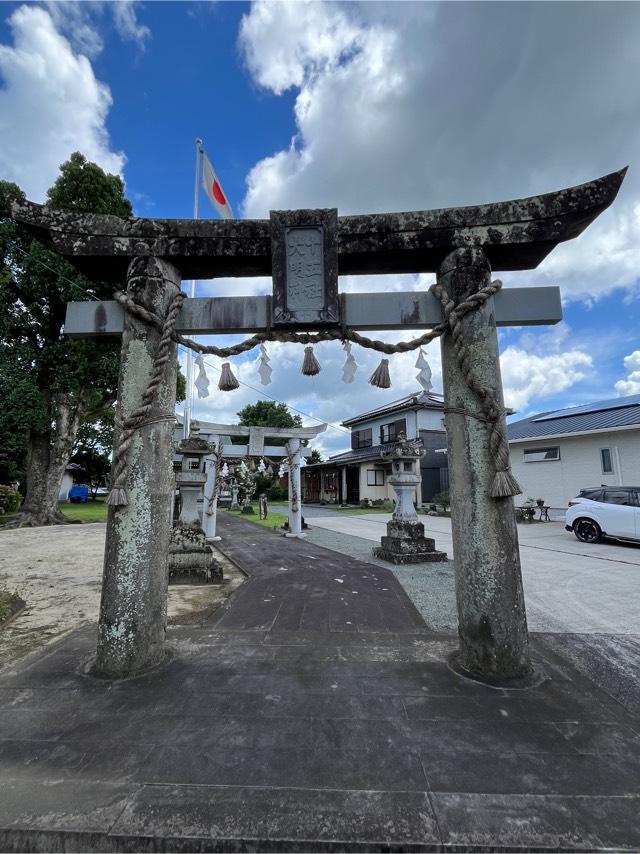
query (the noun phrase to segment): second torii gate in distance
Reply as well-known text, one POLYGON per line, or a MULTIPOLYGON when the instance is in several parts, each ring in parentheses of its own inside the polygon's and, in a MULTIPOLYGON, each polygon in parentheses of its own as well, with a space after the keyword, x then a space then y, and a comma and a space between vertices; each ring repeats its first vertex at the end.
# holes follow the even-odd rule
MULTIPOLYGON (((181 279, 273 275, 273 297, 235 297, 185 300, 175 326, 178 333, 214 334, 303 329, 324 332, 338 341, 347 331, 428 328, 443 322, 443 307, 432 293, 338 294, 338 274, 435 273, 438 290, 449 306, 475 304, 441 340, 461 665, 465 671, 500 680, 526 676, 531 668, 513 498, 492 494, 492 484, 508 462, 508 450, 499 471, 489 437, 506 434, 496 326, 558 323, 562 315, 558 288, 514 288, 491 295, 491 270, 533 270, 559 242, 575 238, 615 199, 626 169, 585 184, 554 193, 501 203, 427 211, 338 217, 336 210, 272 212, 269 220, 232 221, 124 219, 56 210, 27 202, 12 204, 12 218, 93 279, 127 283, 127 296, 162 319, 179 295, 181 279), (491 435, 477 389, 492 399, 491 435), (478 379, 475 392, 469 381, 470 370, 478 379)), ((175 416, 175 343, 170 350, 149 418, 140 425, 126 451, 128 505, 109 509, 96 671, 104 677, 130 676, 163 661, 166 617, 166 563, 170 529, 172 424, 175 416)), ((64 332, 79 336, 122 335, 117 421, 122 423, 142 405, 161 340, 161 330, 112 302, 70 304, 64 332)))
POLYGON ((286 459, 289 465, 288 486, 288 509, 289 531, 285 536, 302 537, 302 507, 300 473, 302 450, 310 440, 326 430, 327 424, 304 428, 279 428, 200 423, 200 435, 216 446, 215 456, 206 457, 206 468, 207 478, 204 489, 204 501, 202 525, 207 541, 212 542, 220 538, 216 535, 217 506, 216 483, 218 464, 219 460, 266 456, 286 459), (233 444, 222 441, 227 437, 239 437, 248 438, 248 444, 233 444), (265 445, 265 439, 277 439, 285 444, 276 446, 265 445))

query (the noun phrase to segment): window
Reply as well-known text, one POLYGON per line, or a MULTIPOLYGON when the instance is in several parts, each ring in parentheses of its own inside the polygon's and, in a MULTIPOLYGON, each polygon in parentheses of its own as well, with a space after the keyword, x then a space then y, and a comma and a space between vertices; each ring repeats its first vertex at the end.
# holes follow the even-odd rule
POLYGON ((384 471, 380 470, 367 470, 367 486, 384 486, 384 471))
POLYGON ((604 448, 600 450, 602 472, 605 474, 609 474, 613 473, 613 466, 612 461, 611 452, 609 448, 604 448))
POLYGON ((199 459, 189 459, 188 462, 188 469, 191 470, 199 470, 200 466, 200 462, 199 459))
POLYGON ((554 447, 535 449, 524 449, 524 463, 544 461, 558 461, 560 458, 560 450, 558 446, 554 447))
POLYGON ((635 506, 636 503, 634 491, 626 489, 607 489, 604 493, 604 502, 620 505, 635 506))
POLYGON ((580 490, 579 496, 591 500, 598 501, 602 501, 602 490, 599 488, 595 489, 584 489, 580 490))
POLYGON ((381 425, 380 430, 380 439, 381 443, 387 443, 385 442, 395 441, 401 432, 406 433, 406 419, 400 419, 396 421, 385 425, 381 425))
POLYGON ((360 431, 353 431, 352 436, 352 448, 355 449, 370 447, 372 446, 372 429, 368 428, 360 431))

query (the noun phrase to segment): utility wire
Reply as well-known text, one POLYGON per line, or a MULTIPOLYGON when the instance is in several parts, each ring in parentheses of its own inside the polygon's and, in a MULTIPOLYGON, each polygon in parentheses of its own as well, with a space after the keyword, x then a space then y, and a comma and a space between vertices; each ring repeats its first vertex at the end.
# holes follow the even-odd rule
POLYGON ((11 248, 16 249, 24 255, 28 256, 32 260, 55 275, 59 278, 64 280, 75 288, 80 292, 87 295, 92 301, 99 301, 97 297, 77 283, 73 281, 38 258, 32 255, 21 247, 16 245, 11 248))
MULTIPOLYGON (((296 413, 319 423, 327 423, 327 426, 344 434, 351 436, 350 431, 311 415, 290 405, 285 403, 283 404, 296 413)), ((240 384, 269 399, 277 403, 284 403, 276 398, 261 390, 241 380, 237 380, 240 384)), ((214 364, 203 359, 204 364, 220 373, 222 369, 214 364)), ((180 345, 180 349, 186 353, 187 348, 180 345)))
MULTIPOLYGON (((320 419, 281 401, 264 391, 253 386, 241 380, 237 380, 241 385, 277 403, 284 404, 295 413, 322 424, 326 423, 328 427, 349 436, 351 435, 350 431, 329 422, 324 421, 320 419)), ((27 255, 34 261, 41 266, 65 281, 94 301, 99 301, 97 297, 81 286, 47 264, 16 245, 13 247, 25 255, 27 255)), ((204 364, 220 373, 221 368, 203 359, 204 364)), ((181 350, 186 354, 188 349, 179 344, 181 350)))

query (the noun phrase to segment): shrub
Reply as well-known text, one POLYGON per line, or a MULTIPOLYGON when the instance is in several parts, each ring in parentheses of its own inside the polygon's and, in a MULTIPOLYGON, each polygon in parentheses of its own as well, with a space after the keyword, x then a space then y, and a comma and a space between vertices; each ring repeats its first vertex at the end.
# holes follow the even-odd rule
POLYGON ((7 513, 13 513, 17 511, 20 505, 21 499, 20 493, 12 487, 4 485, 0 485, 0 515, 7 513))
POLYGON ((286 489, 284 489, 277 485, 271 485, 266 491, 267 499, 270 501, 282 501, 288 499, 288 493, 286 489))
POLYGON ((443 490, 433 498, 433 502, 438 506, 442 507, 445 512, 450 505, 450 498, 448 490, 443 490))

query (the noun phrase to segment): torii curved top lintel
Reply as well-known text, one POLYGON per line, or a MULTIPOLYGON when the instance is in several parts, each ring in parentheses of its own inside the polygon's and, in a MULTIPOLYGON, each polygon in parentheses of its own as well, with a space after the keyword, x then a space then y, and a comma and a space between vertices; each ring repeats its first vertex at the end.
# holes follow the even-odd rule
MULTIPOLYGON (((615 198, 626 173, 626 168, 584 184, 533 197, 481 205, 399 213, 346 216, 338 218, 338 265, 340 274, 433 272, 452 249, 482 245, 494 270, 534 269, 558 243, 577 237, 615 198)), ((123 282, 130 259, 139 255, 156 255, 174 263, 184 278, 214 278, 224 276, 271 275, 271 237, 269 220, 191 220, 128 218, 62 211, 26 201, 13 203, 11 211, 12 218, 65 257, 90 278, 123 282)))

